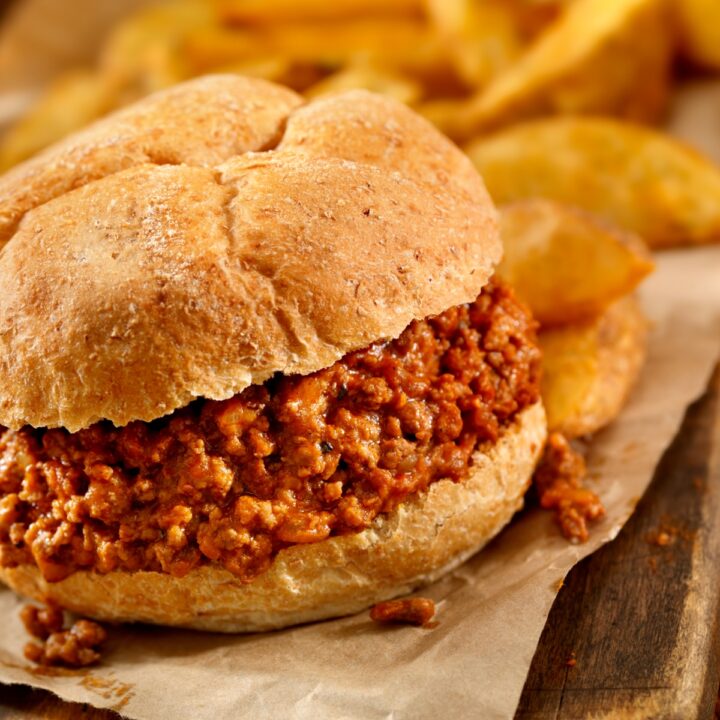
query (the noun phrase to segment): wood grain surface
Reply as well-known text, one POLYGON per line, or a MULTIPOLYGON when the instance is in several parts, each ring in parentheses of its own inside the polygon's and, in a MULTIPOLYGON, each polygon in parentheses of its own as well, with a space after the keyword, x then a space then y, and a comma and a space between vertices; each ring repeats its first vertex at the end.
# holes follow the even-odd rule
MULTIPOLYGON (((720 634, 718 630, 720 593, 720 374, 717 370, 707 393, 688 410, 682 429, 660 463, 652 484, 618 538, 573 568, 554 605, 532 664, 516 717, 522 720, 580 720, 587 718, 634 720, 704 720, 712 718, 720 680, 720 634)), ((115 713, 60 701, 47 692, 19 686, 0 686, 0 718, 11 720, 39 718, 50 720, 108 720, 120 717, 115 713)))
POLYGON ((719 682, 720 637, 718 630, 720 589, 720 371, 716 371, 707 394, 689 409, 682 429, 658 466, 653 483, 618 538, 575 567, 557 598, 545 628, 528 677, 516 717, 523 720, 570 720, 594 718, 705 720, 713 717, 719 682))

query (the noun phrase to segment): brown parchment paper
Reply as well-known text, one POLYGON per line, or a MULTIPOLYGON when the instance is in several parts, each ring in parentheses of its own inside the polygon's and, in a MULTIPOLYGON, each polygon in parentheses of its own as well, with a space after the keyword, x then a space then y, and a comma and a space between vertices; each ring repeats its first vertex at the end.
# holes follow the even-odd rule
MULTIPOLYGON (((0 586, 0 682, 27 684, 51 690, 63 698, 118 710, 129 717, 145 720, 206 720, 280 718, 429 720, 439 718, 512 718, 537 642, 561 580, 577 561, 617 534, 652 478, 655 466, 680 425, 686 406, 703 392, 712 369, 720 357, 720 247, 661 254, 657 272, 644 286, 640 295, 652 325, 647 366, 632 399, 617 421, 594 439, 589 451, 590 484, 603 497, 608 513, 587 544, 575 547, 561 538, 548 515, 537 510, 521 515, 491 546, 424 593, 437 601, 440 625, 432 631, 410 628, 376 628, 365 614, 263 635, 227 636, 145 627, 114 628, 102 665, 89 670, 71 671, 33 668, 21 655, 27 638, 17 617, 22 601, 0 586)), ((720 84, 703 83, 682 91, 669 128, 720 161, 720 84)), ((0 36, 0 90, 18 87, 17 79, 4 62, 0 36)), ((82 0, 88 13, 115 3, 133 5, 144 0, 82 0)), ((0 94, 0 107, 16 108, 24 103, 23 92, 0 94)), ((32 0, 36 6, 58 7, 56 0, 32 0)), ((32 32, 33 22, 22 16, 22 32, 32 32)))

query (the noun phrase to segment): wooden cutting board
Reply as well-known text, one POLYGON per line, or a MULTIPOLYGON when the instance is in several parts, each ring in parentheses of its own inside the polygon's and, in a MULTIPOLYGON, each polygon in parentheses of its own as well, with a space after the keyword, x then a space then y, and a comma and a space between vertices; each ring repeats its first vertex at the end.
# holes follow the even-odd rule
POLYGON ((720 675, 720 366, 706 395, 689 409, 680 433, 661 461, 649 490, 617 539, 574 567, 557 598, 545 628, 525 686, 516 718, 524 720, 577 720, 581 718, 620 718, 624 720, 705 720, 713 718, 720 675))
MULTIPOLYGON (((706 720, 713 717, 720 678, 720 366, 706 394, 688 410, 682 429, 660 463, 651 486, 618 538, 573 568, 558 596, 537 649, 517 713, 517 720, 581 720, 587 718, 626 720, 706 720)), ((119 715, 57 700, 49 693, 28 688, 0 686, 0 717, 9 720, 44 718, 51 720, 109 720, 119 715)))

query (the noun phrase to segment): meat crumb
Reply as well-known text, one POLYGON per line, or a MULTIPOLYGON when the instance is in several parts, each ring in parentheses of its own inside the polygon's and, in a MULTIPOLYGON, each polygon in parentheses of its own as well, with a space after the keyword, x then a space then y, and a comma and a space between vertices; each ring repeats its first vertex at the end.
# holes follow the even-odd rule
POLYGON ((430 629, 438 624, 431 622, 435 614, 435 605, 433 600, 426 598, 407 598, 409 599, 392 600, 379 603, 371 607, 370 616, 373 621, 381 623, 388 623, 409 624, 430 629))
POLYGON ((43 642, 39 644, 34 642, 27 643, 24 648, 24 656, 32 662, 42 665, 61 665, 67 667, 84 667, 96 662, 101 658, 99 648, 108 636, 105 630, 99 623, 79 618, 69 629, 63 631, 64 615, 61 609, 53 606, 42 608, 27 604, 21 611, 20 617, 28 633, 43 642))
POLYGON ((673 523, 669 517, 663 516, 658 527, 646 535, 646 541, 650 544, 660 547, 667 547, 675 543, 678 537, 687 536, 687 533, 683 533, 679 527, 673 523))
POLYGON ((27 632, 34 637, 43 640, 47 639, 51 633, 61 631, 64 623, 64 618, 62 610, 55 606, 48 606, 39 608, 33 605, 25 605, 20 612, 20 617, 27 632))
POLYGON ((556 520, 564 536, 573 542, 586 542, 589 536, 588 523, 603 517, 605 510, 598 496, 581 484, 586 475, 586 467, 582 455, 573 449, 568 440, 560 433, 551 433, 547 441, 543 457, 536 471, 533 479, 541 508, 554 511, 556 520))

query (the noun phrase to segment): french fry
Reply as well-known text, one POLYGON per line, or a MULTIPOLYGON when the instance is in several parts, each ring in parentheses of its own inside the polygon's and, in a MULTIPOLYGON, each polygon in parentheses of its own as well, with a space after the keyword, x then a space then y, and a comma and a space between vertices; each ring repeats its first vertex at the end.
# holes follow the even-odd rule
POLYGON ((195 74, 211 71, 218 67, 260 56, 270 55, 283 57, 292 62, 319 64, 331 70, 339 70, 345 63, 362 60, 392 69, 405 68, 433 68, 449 62, 440 42, 433 37, 428 27, 420 21, 409 19, 382 19, 378 20, 358 20, 352 23, 291 23, 253 28, 208 27, 200 29, 188 35, 182 47, 182 54, 195 74))
POLYGON ((218 68, 218 72, 222 72, 233 73, 280 83, 288 85, 288 77, 290 76, 293 66, 287 59, 279 56, 267 56, 234 63, 218 68))
POLYGON ((100 70, 118 90, 118 103, 123 104, 134 100, 138 97, 186 78, 190 73, 182 55, 182 39, 188 34, 217 26, 219 21, 211 5, 197 0, 185 0, 164 6, 150 8, 132 16, 117 26, 105 44, 99 60, 100 70))
POLYGON ((481 3, 474 0, 425 0, 426 9, 433 26, 445 43, 459 76, 471 87, 483 87, 519 56, 522 48, 522 41, 516 19, 503 2, 486 1, 481 3))
POLYGON ((586 323, 545 330, 540 333, 540 344, 543 351, 543 376, 541 388, 550 430, 562 432, 569 437, 576 437, 593 433, 611 422, 621 410, 631 391, 644 361, 647 331, 647 324, 634 297, 627 297, 612 305, 603 315, 586 323))
POLYGON ((4 171, 73 131, 87 124, 101 115, 110 107, 113 101, 113 93, 103 77, 92 72, 84 71, 77 71, 61 76, 39 100, 32 109, 5 133, 0 144, 0 173, 4 171))
POLYGON ((326 78, 305 91, 305 95, 311 98, 331 93, 358 88, 365 89, 386 95, 406 104, 413 104, 421 97, 422 87, 419 83, 403 76, 371 66, 361 65, 357 66, 350 66, 343 70, 326 78))
POLYGON ((713 69, 720 69, 720 2, 716 0, 674 0, 674 6, 680 31, 681 47, 685 56, 692 61, 701 66, 713 69))
POLYGON ((636 232, 653 248, 701 244, 720 241, 720 170, 696 152, 668 136, 650 129, 609 119, 552 118, 519 124, 492 136, 478 140, 467 148, 467 152, 483 176, 494 200, 500 204, 531 197, 543 197, 583 208, 605 218, 616 226, 636 232))
POLYGON ((371 16, 389 16, 418 15, 422 6, 421 0, 342 0, 338 2, 330 2, 322 0, 221 0, 218 4, 220 13, 223 19, 231 22, 254 23, 294 22, 312 20, 332 21, 371 16))
POLYGON ((669 74, 673 47, 671 29, 664 0, 576 0, 558 20, 547 28, 521 58, 500 75, 480 94, 470 101, 458 128, 450 128, 451 136, 460 137, 534 116, 559 113, 572 114, 604 114, 645 121, 655 120, 664 108, 669 88, 669 74))
POLYGON ((0 143, 0 172, 5 170, 72 132, 81 128, 105 113, 154 91, 173 84, 188 77, 188 71, 179 50, 178 39, 185 33, 216 22, 216 15, 209 4, 195 0, 182 0, 166 7, 152 8, 133 15, 114 29, 104 46, 97 71, 73 71, 60 76, 39 98, 22 119, 4 134, 0 143))
POLYGON ((464 98, 442 98, 440 99, 433 99, 420 103, 415 109, 442 132, 454 140, 459 142, 471 136, 475 127, 475 118, 472 112, 471 102, 464 98))
POLYGON ((504 257, 497 272, 514 287, 518 294, 530 307, 535 317, 543 327, 576 322, 599 315, 613 302, 630 293, 654 267, 647 248, 637 236, 617 230, 582 211, 547 200, 535 199, 512 204, 501 208, 501 230, 504 246, 504 257))
POLYGON ((509 13, 511 12, 524 38, 532 39, 560 17, 561 13, 578 0, 496 0, 502 3, 509 13))

